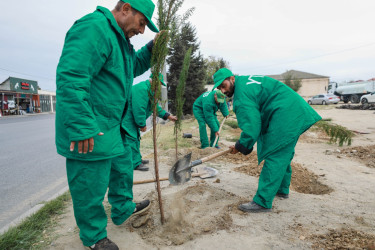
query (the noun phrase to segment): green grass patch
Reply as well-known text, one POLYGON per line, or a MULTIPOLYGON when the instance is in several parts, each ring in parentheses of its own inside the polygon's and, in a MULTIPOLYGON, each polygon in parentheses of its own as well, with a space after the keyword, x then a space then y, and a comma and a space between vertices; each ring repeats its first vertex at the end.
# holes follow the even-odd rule
POLYGON ((333 143, 338 143, 340 147, 341 145, 342 147, 345 142, 347 145, 351 145, 352 139, 354 135, 354 133, 346 128, 342 126, 325 121, 321 121, 317 122, 314 126, 322 130, 329 136, 330 136, 330 142, 333 143))
POLYGON ((41 209, 34 214, 24 220, 20 225, 11 228, 6 232, 0 236, 0 249, 40 249, 44 248, 49 245, 51 241, 45 234, 45 230, 55 225, 56 223, 56 216, 62 214, 67 203, 71 198, 70 194, 71 193, 67 192, 55 199, 46 203, 41 209))
POLYGON ((239 128, 238 123, 237 121, 233 120, 226 120, 224 124, 231 127, 232 128, 237 129, 235 128, 239 128))

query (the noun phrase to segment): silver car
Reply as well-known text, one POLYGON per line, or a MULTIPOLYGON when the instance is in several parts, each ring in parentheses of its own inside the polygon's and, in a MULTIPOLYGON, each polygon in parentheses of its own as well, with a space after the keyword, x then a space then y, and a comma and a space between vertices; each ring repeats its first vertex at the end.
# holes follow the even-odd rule
POLYGON ((340 100, 341 99, 337 96, 330 94, 320 94, 315 96, 314 96, 308 99, 308 103, 311 105, 322 104, 322 105, 333 104, 337 104, 340 100))

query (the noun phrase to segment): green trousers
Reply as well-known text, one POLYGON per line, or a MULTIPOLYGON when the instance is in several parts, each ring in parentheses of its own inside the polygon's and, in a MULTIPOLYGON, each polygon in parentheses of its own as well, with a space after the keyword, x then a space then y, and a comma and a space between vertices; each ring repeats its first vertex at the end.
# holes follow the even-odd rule
POLYGON ((108 189, 108 200, 111 205, 111 218, 114 224, 119 225, 131 216, 135 208, 132 189, 133 185, 133 173, 131 149, 126 140, 124 140, 125 154, 115 158, 97 161, 85 161, 66 159, 66 165, 68 181, 73 203, 74 213, 77 225, 80 230, 80 238, 85 246, 90 246, 107 236, 106 225, 107 227, 107 218, 103 203, 104 197, 108 189))
POLYGON ((142 156, 140 150, 140 137, 139 139, 135 139, 127 134, 125 136, 129 146, 130 146, 132 153, 132 165, 134 170, 138 165, 140 165, 142 161, 142 156))
MULTIPOLYGON (((215 133, 215 132, 211 130, 210 138, 210 142, 209 144, 206 126, 206 123, 203 112, 197 109, 193 109, 193 113, 195 117, 197 120, 199 127, 200 140, 201 144, 201 149, 203 149, 209 147, 213 147, 213 144, 216 138, 215 133)), ((216 122, 219 127, 220 125, 220 124, 218 120, 216 118, 216 122)), ((216 146, 218 145, 219 137, 217 141, 216 146)))
POLYGON ((294 156, 295 148, 298 138, 297 139, 283 148, 277 151, 266 157, 259 179, 258 188, 257 192, 253 199, 254 202, 264 207, 268 208, 272 208, 272 203, 276 193, 289 194, 289 185, 290 187, 292 173, 291 162, 294 156))

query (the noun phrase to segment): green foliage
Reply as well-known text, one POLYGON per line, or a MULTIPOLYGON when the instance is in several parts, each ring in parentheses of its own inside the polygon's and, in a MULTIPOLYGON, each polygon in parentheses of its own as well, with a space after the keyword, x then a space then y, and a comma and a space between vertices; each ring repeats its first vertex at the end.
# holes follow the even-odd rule
POLYGON ((157 102, 161 100, 161 90, 159 76, 159 72, 161 72, 164 66, 165 59, 168 53, 168 47, 167 47, 169 39, 169 32, 165 31, 160 33, 160 34, 156 40, 152 50, 151 65, 151 71, 153 75, 152 80, 149 96, 152 104, 152 110, 156 111, 156 106, 157 102))
POLYGON ((30 249, 43 248, 42 243, 47 244, 46 240, 43 236, 43 231, 54 225, 54 216, 62 214, 68 200, 70 200, 70 193, 68 192, 51 201, 50 201, 43 206, 40 210, 23 221, 20 225, 11 228, 6 232, 0 236, 0 249, 30 249))
POLYGON ((192 107, 194 102, 205 90, 205 68, 203 58, 199 51, 199 44, 197 41, 196 30, 189 22, 183 25, 180 33, 176 37, 174 44, 170 51, 167 61, 169 65, 168 74, 168 96, 170 103, 169 108, 173 114, 176 112, 176 88, 177 88, 185 54, 188 48, 192 48, 190 64, 186 81, 184 98, 185 98, 183 109, 183 114, 192 114, 192 107))
POLYGON ((301 81, 303 80, 299 79, 298 79, 294 77, 293 76, 291 72, 288 72, 284 74, 284 83, 296 92, 300 89, 302 85, 301 81))
POLYGON ((157 6, 158 8, 158 14, 157 23, 160 30, 170 30, 170 45, 172 48, 176 37, 181 27, 193 13, 195 9, 194 7, 188 9, 182 16, 177 14, 178 11, 181 7, 185 0, 158 0, 157 6))
POLYGON ((347 143, 347 145, 351 145, 353 134, 354 136, 353 132, 342 126, 330 123, 326 121, 320 121, 315 124, 315 126, 316 126, 324 131, 329 137, 330 135, 330 142, 333 143, 337 143, 340 145, 338 146, 343 146, 344 143, 347 143))
POLYGON ((183 107, 185 100, 184 96, 185 90, 185 86, 189 68, 191 56, 192 48, 189 48, 185 54, 185 55, 182 68, 180 75, 179 83, 176 90, 176 111, 177 119, 178 119, 175 123, 175 133, 177 133, 177 130, 181 130, 181 123, 183 115, 183 107))
POLYGON ((208 58, 204 59, 204 61, 206 69, 206 83, 204 84, 209 84, 213 85, 214 84, 213 79, 212 77, 215 72, 221 68, 229 68, 229 62, 226 61, 222 58, 217 58, 214 56, 209 56, 208 58))
POLYGON ((235 129, 238 128, 239 128, 238 123, 237 121, 233 120, 226 120, 224 124, 230 126, 230 127, 235 129))

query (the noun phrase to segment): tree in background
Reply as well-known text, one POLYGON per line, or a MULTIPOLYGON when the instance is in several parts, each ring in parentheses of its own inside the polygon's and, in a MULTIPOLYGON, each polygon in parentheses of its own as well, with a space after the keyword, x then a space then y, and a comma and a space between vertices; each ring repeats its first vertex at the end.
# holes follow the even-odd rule
POLYGON ((206 80, 205 84, 208 85, 212 85, 214 84, 212 76, 213 76, 213 74, 221 68, 229 68, 229 62, 226 61, 222 58, 217 58, 214 56, 209 56, 208 58, 204 59, 204 61, 206 68, 206 80))
POLYGON ((296 92, 301 88, 302 84, 301 81, 303 80, 295 78, 291 72, 286 72, 284 75, 284 80, 283 82, 292 89, 296 92))
POLYGON ((183 107, 185 100, 184 96, 185 90, 185 86, 189 68, 191 56, 192 48, 189 48, 185 54, 182 69, 180 74, 179 83, 176 89, 176 112, 177 120, 175 123, 174 131, 175 135, 175 146, 176 162, 178 159, 178 132, 181 131, 181 123, 183 115, 183 107))
POLYGON ((185 102, 183 106, 183 114, 192 114, 192 107, 194 102, 205 90, 205 85, 206 71, 203 57, 199 51, 199 43, 197 42, 196 31, 192 24, 188 23, 184 23, 181 28, 181 30, 176 36, 167 61, 169 65, 168 74, 168 88, 169 108, 172 113, 176 113, 176 89, 179 82, 179 78, 181 71, 186 51, 190 48, 192 49, 191 55, 190 66, 188 72, 185 88, 185 95, 184 93, 185 102))

